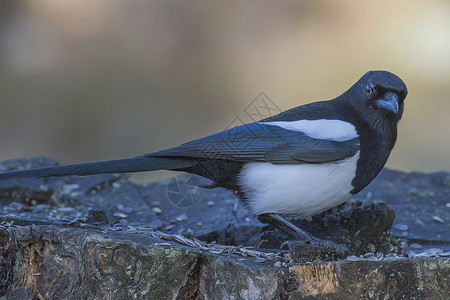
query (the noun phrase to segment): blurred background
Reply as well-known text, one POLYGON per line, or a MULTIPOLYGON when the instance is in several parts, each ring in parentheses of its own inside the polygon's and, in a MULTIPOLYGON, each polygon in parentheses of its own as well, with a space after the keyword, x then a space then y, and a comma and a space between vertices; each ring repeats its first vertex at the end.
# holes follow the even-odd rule
MULTIPOLYGON (((0 160, 29 156, 47 156, 59 158, 63 163, 70 163, 127 157, 155 151, 222 130, 230 126, 253 121, 251 110, 258 110, 259 104, 269 102, 272 108, 284 110, 309 102, 334 98, 346 90, 368 70, 386 69, 400 76, 409 88, 404 115, 399 128, 399 139, 389 160, 388 167, 405 171, 427 171, 450 170, 450 0, 359 1, 355 0, 333 1, 305 0, 217 1, 155 0, 149 1, 89 0, 0 0, 0 160)), ((164 172, 153 178, 168 176, 164 172)))

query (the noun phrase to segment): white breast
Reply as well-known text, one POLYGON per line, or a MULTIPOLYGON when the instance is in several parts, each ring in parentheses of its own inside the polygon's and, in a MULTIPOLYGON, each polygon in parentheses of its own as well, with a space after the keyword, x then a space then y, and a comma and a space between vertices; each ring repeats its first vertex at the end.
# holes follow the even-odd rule
POLYGON ((354 156, 341 161, 318 164, 277 165, 264 162, 250 163, 244 166, 238 180, 248 200, 249 208, 253 214, 269 213, 277 213, 286 217, 292 217, 305 218, 338 205, 348 199, 353 188, 351 182, 355 175, 359 151, 354 156))

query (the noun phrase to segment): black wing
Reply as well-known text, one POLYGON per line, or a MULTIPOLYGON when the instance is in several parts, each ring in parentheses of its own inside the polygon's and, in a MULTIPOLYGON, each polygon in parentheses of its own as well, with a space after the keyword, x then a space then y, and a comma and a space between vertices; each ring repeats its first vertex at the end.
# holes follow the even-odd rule
POLYGON ((269 162, 277 164, 321 163, 340 160, 354 155, 359 149, 359 139, 357 138, 341 142, 330 140, 311 138, 302 132, 287 130, 277 126, 266 125, 263 123, 256 122, 236 127, 199 139, 188 142, 177 147, 148 154, 145 156, 174 157, 183 157, 207 159, 219 159, 246 163, 247 162, 269 162))

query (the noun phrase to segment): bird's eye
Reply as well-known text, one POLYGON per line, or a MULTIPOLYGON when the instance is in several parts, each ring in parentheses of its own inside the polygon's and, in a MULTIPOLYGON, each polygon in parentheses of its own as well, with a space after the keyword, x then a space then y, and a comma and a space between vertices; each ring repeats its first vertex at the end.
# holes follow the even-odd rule
POLYGON ((371 95, 375 93, 375 86, 374 86, 370 84, 366 86, 366 91, 367 95, 371 95))

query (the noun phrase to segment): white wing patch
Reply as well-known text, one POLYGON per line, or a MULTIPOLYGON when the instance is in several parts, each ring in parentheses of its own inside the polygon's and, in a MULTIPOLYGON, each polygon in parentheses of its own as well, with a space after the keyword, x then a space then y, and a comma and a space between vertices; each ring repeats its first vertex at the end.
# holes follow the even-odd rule
POLYGON ((261 124, 274 126, 278 126, 284 129, 294 131, 303 132, 308 136, 312 138, 331 140, 340 142, 350 140, 359 136, 358 135, 355 126, 345 121, 337 120, 320 119, 318 120, 309 120, 287 121, 263 122, 258 122, 261 124))

